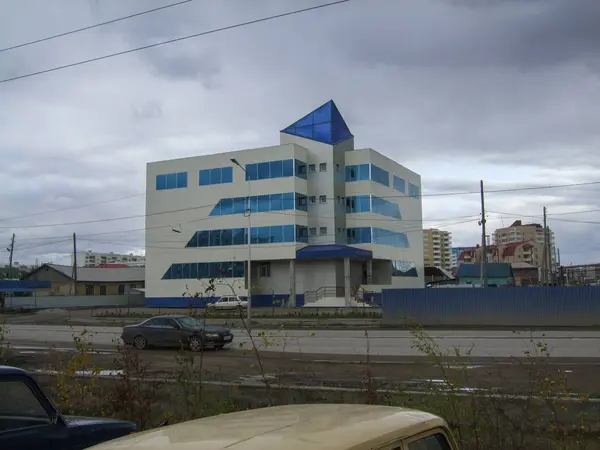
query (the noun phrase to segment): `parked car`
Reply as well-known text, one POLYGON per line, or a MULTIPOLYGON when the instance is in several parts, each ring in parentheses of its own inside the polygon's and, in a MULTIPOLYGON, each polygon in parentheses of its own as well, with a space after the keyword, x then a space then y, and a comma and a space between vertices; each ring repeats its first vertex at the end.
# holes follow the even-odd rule
POLYGON ((232 342, 234 337, 229 328, 214 326, 206 326, 197 319, 187 315, 164 315, 150 318, 137 325, 130 325, 123 327, 121 338, 126 345, 131 345, 141 350, 150 346, 157 347, 179 347, 183 345, 193 351, 200 351, 206 347, 213 347, 219 349, 232 342))
POLYGON ((112 419, 63 416, 52 402, 44 393, 32 376, 23 369, 9 366, 0 366, 0 450, 17 450, 42 448, 46 450, 80 450, 110 440, 136 432, 137 428, 136 424, 128 421, 112 419))
POLYGON ((159 450, 191 448, 198 450, 213 450, 231 448, 238 450, 309 450, 314 449, 343 450, 457 450, 456 444, 446 423, 442 418, 425 412, 389 406, 340 404, 314 404, 268 407, 209 417, 182 423, 125 437, 93 447, 94 450, 142 449, 149 450, 159 450))
POLYGON ((216 301, 207 305, 207 310, 211 311, 218 310, 233 310, 242 311, 246 309, 248 304, 247 300, 243 300, 236 296, 223 296, 216 301))

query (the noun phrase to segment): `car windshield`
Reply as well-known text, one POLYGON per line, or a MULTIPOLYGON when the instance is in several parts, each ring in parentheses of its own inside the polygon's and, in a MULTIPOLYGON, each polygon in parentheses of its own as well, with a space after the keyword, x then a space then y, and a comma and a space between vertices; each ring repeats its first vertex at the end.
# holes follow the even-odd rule
POLYGON ((192 317, 187 316, 185 317, 178 318, 176 319, 182 326, 187 327, 193 327, 191 328, 197 327, 201 327, 201 323, 196 319, 192 317))

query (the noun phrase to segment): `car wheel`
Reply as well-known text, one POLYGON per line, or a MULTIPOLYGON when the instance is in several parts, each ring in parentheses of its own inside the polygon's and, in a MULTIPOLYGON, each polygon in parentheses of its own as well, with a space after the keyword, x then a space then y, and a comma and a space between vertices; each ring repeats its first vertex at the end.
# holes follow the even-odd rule
POLYGON ((140 350, 142 350, 146 348, 148 344, 147 340, 144 336, 139 335, 135 337, 134 336, 133 343, 134 347, 140 350))
POLYGON ((203 348, 203 344, 202 339, 198 336, 192 336, 189 340, 189 349, 192 351, 197 352, 202 350, 203 348))

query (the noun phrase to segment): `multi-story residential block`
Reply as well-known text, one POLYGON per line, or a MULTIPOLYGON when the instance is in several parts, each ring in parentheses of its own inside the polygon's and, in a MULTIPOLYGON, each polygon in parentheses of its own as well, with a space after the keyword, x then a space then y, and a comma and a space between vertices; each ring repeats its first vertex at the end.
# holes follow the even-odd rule
POLYGON ((251 251, 251 271, 252 305, 257 306, 283 302, 300 305, 326 295, 340 300, 342 305, 348 304, 359 289, 376 292, 386 287, 424 287, 421 186, 419 175, 370 148, 355 149, 353 136, 333 101, 329 101, 280 132, 280 145, 150 163, 147 167, 146 266, 146 301, 148 305, 173 306, 187 305, 189 301, 201 304, 214 292, 205 290, 210 279, 217 279, 214 296, 235 293, 243 297, 248 294, 247 262, 251 251), (248 232, 251 221, 250 247, 248 232))
MULTIPOLYGON (((533 248, 532 252, 535 253, 536 262, 524 261, 542 267, 543 256, 544 236, 544 227, 538 223, 523 224, 521 220, 517 220, 510 227, 501 228, 494 230, 493 239, 494 244, 498 245, 522 243, 528 242, 533 244, 533 248)), ((554 231, 548 229, 549 244, 552 270, 556 269, 555 252, 556 252, 554 231)))
MULTIPOLYGON (((111 252, 107 253, 100 253, 89 250, 86 252, 77 252, 77 266, 82 267, 95 267, 100 265, 113 264, 126 264, 129 266, 143 267, 145 264, 145 256, 131 254, 120 254, 111 252)), ((73 264, 73 256, 72 259, 71 264, 73 264)))
POLYGON ((424 263, 425 267, 429 266, 440 267, 447 270, 450 270, 454 267, 452 263, 452 237, 450 232, 436 229, 423 229, 423 241, 424 263))

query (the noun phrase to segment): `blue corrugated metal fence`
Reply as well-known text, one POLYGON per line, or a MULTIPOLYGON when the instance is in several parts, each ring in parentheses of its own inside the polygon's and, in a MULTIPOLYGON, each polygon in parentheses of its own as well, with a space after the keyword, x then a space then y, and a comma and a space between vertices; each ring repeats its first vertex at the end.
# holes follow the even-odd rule
POLYGON ((512 288, 441 288, 419 289, 399 289, 383 290, 381 298, 384 324, 415 323, 426 326, 522 326, 526 327, 561 326, 579 327, 600 326, 600 287, 589 286, 579 287, 534 287, 512 288))

